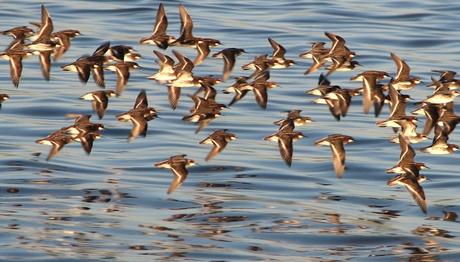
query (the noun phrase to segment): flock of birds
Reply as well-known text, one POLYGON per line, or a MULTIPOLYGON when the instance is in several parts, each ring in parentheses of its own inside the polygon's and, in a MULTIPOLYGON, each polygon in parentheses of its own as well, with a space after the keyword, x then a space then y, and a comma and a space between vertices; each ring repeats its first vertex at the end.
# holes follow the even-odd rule
MULTIPOLYGON (((333 117, 338 121, 345 116, 354 96, 362 95, 363 112, 368 115, 373 105, 375 117, 379 115, 385 103, 390 105, 389 115, 386 120, 376 122, 379 127, 392 127, 397 135, 390 141, 400 144, 401 151, 399 160, 395 166, 386 170, 397 175, 388 181, 388 186, 401 185, 408 190, 423 212, 427 212, 426 198, 421 183, 428 179, 419 172, 428 166, 415 160, 415 152, 411 145, 427 139, 434 128, 434 138, 432 144, 420 151, 431 154, 449 154, 457 150, 459 146, 448 143, 448 137, 460 121, 460 117, 455 115, 453 101, 459 93, 460 80, 455 79, 455 71, 435 71, 440 73, 440 79, 432 79, 433 94, 418 104, 418 108, 410 115, 406 115, 406 105, 411 97, 401 93, 421 83, 420 78, 410 75, 410 68, 404 60, 392 52, 391 57, 396 64, 397 74, 386 83, 381 83, 382 79, 390 77, 387 72, 367 70, 350 79, 363 82, 361 88, 347 89, 331 84, 327 77, 336 71, 349 71, 360 65, 355 59, 356 53, 349 49, 344 38, 326 31, 325 36, 331 41, 331 48, 324 42, 313 42, 310 50, 299 55, 303 59, 312 59, 312 65, 305 71, 306 75, 325 67, 328 72, 320 75, 317 87, 305 93, 319 97, 313 102, 327 105, 333 117), (427 117, 422 134, 417 132, 417 119, 413 114, 427 117)), ((183 120, 199 124, 197 133, 217 117, 221 116, 221 111, 233 105, 252 91, 258 105, 265 110, 268 100, 268 90, 278 86, 276 82, 270 80, 270 69, 289 68, 296 63, 292 60, 285 58, 286 49, 272 38, 267 38, 273 49, 273 55, 261 54, 241 68, 254 71, 248 76, 241 76, 229 87, 222 91, 226 94, 233 93, 234 97, 228 105, 216 102, 217 91, 214 86, 228 79, 235 65, 236 57, 246 52, 242 48, 226 48, 211 56, 224 59, 223 77, 198 76, 193 73, 194 66, 203 62, 210 54, 210 48, 220 45, 220 40, 194 36, 192 19, 183 5, 179 5, 181 24, 181 35, 177 38, 167 34, 168 21, 163 4, 159 4, 152 35, 140 39, 140 44, 151 44, 163 49, 173 46, 197 48, 197 55, 193 62, 176 50, 172 51, 178 62, 161 51, 153 50, 158 59, 159 71, 147 77, 167 86, 170 106, 174 110, 179 103, 181 87, 198 87, 197 91, 189 96, 195 104, 183 120)), ((16 88, 20 82, 23 58, 32 55, 39 55, 42 73, 45 79, 50 80, 51 56, 57 60, 69 49, 71 39, 81 34, 78 30, 66 30, 54 32, 52 20, 46 8, 42 5, 40 23, 31 23, 39 29, 34 30, 26 26, 17 27, 1 32, 14 38, 0 57, 10 61, 11 79, 16 88)), ((62 70, 76 72, 81 82, 86 83, 91 75, 98 86, 105 87, 104 70, 116 71, 117 77, 116 90, 99 90, 85 94, 79 98, 92 101, 92 108, 101 120, 107 108, 109 98, 121 95, 129 79, 130 72, 140 66, 134 61, 142 57, 131 46, 121 45, 111 46, 109 42, 104 42, 90 55, 82 56, 72 63, 62 66, 62 70)), ((65 145, 74 141, 80 142, 85 152, 89 154, 95 140, 101 137, 104 124, 90 122, 90 115, 70 114, 75 120, 72 125, 62 128, 35 142, 52 146, 47 161, 56 155, 65 145)), ((269 141, 277 141, 281 157, 289 167, 292 163, 293 141, 305 136, 294 128, 313 122, 310 117, 301 115, 301 110, 288 111, 286 118, 273 122, 279 129, 273 134, 264 138, 269 141)), ((146 92, 141 90, 131 110, 116 116, 118 121, 130 121, 133 125, 128 140, 147 134, 148 121, 157 118, 157 112, 153 107, 149 107, 146 92)), ((344 145, 355 141, 350 135, 332 134, 315 142, 319 146, 330 146, 332 153, 332 161, 337 177, 341 177, 346 169, 344 145)), ((155 164, 156 168, 171 168, 174 178, 167 192, 171 193, 183 183, 188 174, 187 168, 194 165, 195 161, 183 155, 176 155, 155 164)), ((237 139, 236 135, 225 130, 217 130, 199 143, 210 144, 212 148, 205 160, 209 161, 224 150, 228 142, 237 139)), ((10 98, 7 94, 0 94, 0 103, 10 98)))

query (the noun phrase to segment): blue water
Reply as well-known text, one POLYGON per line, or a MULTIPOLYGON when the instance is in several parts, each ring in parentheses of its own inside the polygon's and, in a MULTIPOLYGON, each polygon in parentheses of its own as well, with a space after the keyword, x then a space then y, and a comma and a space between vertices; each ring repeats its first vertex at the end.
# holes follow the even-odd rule
MULTIPOLYGON (((271 79, 281 86, 270 91, 267 110, 260 109, 250 94, 196 135, 194 125, 181 120, 193 104, 187 96, 193 89, 184 89, 180 104, 175 111, 170 110, 166 87, 145 78, 157 70, 152 46, 140 46, 137 41, 151 32, 158 1, 139 1, 48 1, 46 5, 53 19, 55 30, 78 29, 83 35, 75 38, 69 51, 52 66, 50 82, 43 81, 37 57, 26 58, 20 86, 17 90, 10 82, 8 61, 0 61, 0 93, 8 93, 12 99, 2 104, 0 115, 0 259, 28 261, 116 260, 121 261, 183 260, 268 261, 363 260, 386 261, 403 260, 448 261, 460 258, 460 228, 456 222, 442 220, 443 211, 460 212, 458 192, 460 180, 457 170, 460 155, 435 156, 418 153, 416 159, 432 168, 422 172, 432 180, 424 184, 428 205, 428 216, 424 215, 404 188, 390 188, 385 184, 390 177, 384 172, 399 159, 399 146, 386 140, 393 135, 390 129, 379 128, 374 124, 388 115, 387 105, 379 118, 362 114, 361 97, 354 97, 347 117, 336 123, 326 106, 312 103, 314 98, 303 92, 315 86, 320 72, 303 76, 311 61, 299 59, 298 54, 309 49, 310 41, 328 41, 323 32, 329 31, 343 36, 363 66, 351 72, 336 72, 329 79, 342 87, 359 88, 361 83, 349 81, 350 77, 364 70, 384 70, 394 75, 396 68, 388 53, 393 52, 404 58, 412 68, 412 74, 429 83, 432 70, 458 70, 460 3, 423 1, 385 1, 373 3, 366 1, 292 1, 288 2, 240 1, 183 1, 194 22, 196 36, 219 38, 224 47, 244 48, 248 53, 239 57, 232 76, 247 75, 240 67, 257 55, 272 52, 266 37, 272 37, 287 49, 287 56, 298 63, 289 69, 271 71, 271 79), (68 113, 92 113, 90 102, 77 99, 84 93, 99 89, 91 79, 86 86, 80 83, 75 73, 61 71, 59 67, 93 51, 103 41, 133 46, 144 58, 138 62, 143 68, 133 72, 125 91, 121 97, 111 99, 104 119, 100 121, 106 128, 101 139, 95 142, 91 156, 86 156, 77 143, 69 144, 50 162, 45 161, 49 148, 33 141, 73 122, 63 116, 68 113), (308 137, 294 143, 294 163, 289 169, 280 158, 276 143, 264 141, 263 137, 277 131, 272 122, 284 116, 282 111, 299 108, 316 122, 298 129, 308 137), (130 109, 140 89, 146 89, 150 105, 158 109, 160 118, 150 122, 147 137, 128 142, 130 123, 117 122, 114 116, 130 109), (330 149, 313 147, 314 141, 332 133, 352 135, 358 142, 346 146, 348 167, 343 179, 336 179, 330 159, 330 149), (168 170, 155 168, 152 164, 176 154, 185 154, 198 162, 181 188, 170 195, 165 194, 172 177, 168 170), (208 162, 203 161, 211 147, 197 143, 215 130, 227 128, 238 136, 219 156, 208 162)), ((0 5, 0 30, 40 20, 40 1, 16 1, 0 5)), ((180 27, 177 1, 164 2, 169 21, 168 33, 178 36, 180 27)), ((223 60, 209 58, 194 70, 196 75, 221 74, 223 60)), ((416 102, 429 95, 431 91, 422 84, 408 92, 416 102)), ((115 74, 106 72, 106 88, 115 88, 115 74)), ((233 96, 218 93, 217 100, 227 104, 233 96)), ((188 56, 195 57, 195 49, 175 48, 188 56)), ((457 130, 449 138, 450 143, 460 143, 457 130)), ((11 39, 2 35, 0 45, 6 47, 11 39)), ((215 87, 220 91, 231 84, 229 80, 215 87)), ((413 147, 417 149, 431 144, 428 140, 413 147)))

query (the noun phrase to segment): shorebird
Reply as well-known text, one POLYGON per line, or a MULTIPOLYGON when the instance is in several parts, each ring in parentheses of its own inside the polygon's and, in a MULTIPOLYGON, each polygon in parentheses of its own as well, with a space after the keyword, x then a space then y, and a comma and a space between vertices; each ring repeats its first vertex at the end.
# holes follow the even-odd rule
POLYGON ((311 48, 310 50, 303 53, 299 54, 299 57, 304 58, 312 58, 315 56, 323 56, 328 54, 330 49, 325 47, 326 43, 324 42, 312 42, 311 44, 311 48))
POLYGON ((459 146, 455 144, 451 144, 447 143, 448 141, 448 135, 447 135, 445 130, 444 130, 438 125, 436 125, 434 129, 435 136, 434 136, 433 140, 432 145, 428 146, 421 149, 422 152, 432 154, 450 154, 458 150, 459 146))
POLYGON ((312 122, 313 121, 310 117, 306 116, 301 116, 300 114, 302 110, 296 109, 297 110, 285 111, 287 113, 287 117, 284 119, 279 120, 274 122, 275 126, 276 125, 282 126, 285 122, 286 120, 291 121, 292 121, 295 127, 300 126, 302 126, 312 122))
POLYGON ((280 44, 271 38, 269 36, 268 40, 273 49, 272 58, 272 64, 271 68, 277 69, 278 68, 286 68, 291 66, 295 64, 293 60, 285 58, 286 49, 280 44))
POLYGON ((235 64, 236 56, 238 56, 242 54, 242 53, 246 53, 244 49, 236 48, 226 48, 212 55, 212 57, 219 58, 223 58, 224 60, 224 64, 222 80, 224 81, 227 80, 231 73, 235 64))
POLYGON ((91 56, 83 56, 79 58, 74 62, 65 65, 61 67, 63 71, 77 72, 80 80, 83 83, 87 83, 91 72, 92 72, 94 80, 99 87, 105 87, 104 79, 103 66, 104 62, 106 61, 106 57, 104 55, 110 47, 110 42, 104 42, 95 50, 91 56))
POLYGON ((153 30, 152 35, 148 37, 141 38, 139 42, 142 44, 154 44, 163 49, 166 49, 170 44, 176 40, 173 36, 167 34, 166 32, 168 24, 167 16, 162 3, 160 3, 157 12, 156 17, 156 21, 153 30))
POLYGON ((119 97, 123 91, 125 86, 126 86, 130 76, 130 70, 136 69, 140 67, 139 66, 136 62, 129 62, 121 61, 113 64, 111 64, 105 67, 108 70, 116 72, 117 78, 116 89, 116 93, 119 97))
POLYGON ((92 101, 92 107, 94 111, 98 114, 99 119, 102 119, 104 115, 108 105, 108 98, 116 96, 116 92, 112 90, 101 90, 99 91, 95 91, 87 93, 81 96, 80 99, 92 101))
POLYGON ((217 130, 201 141, 198 143, 203 144, 209 144, 214 145, 212 149, 208 154, 205 159, 205 161, 209 161, 221 152, 222 152, 228 143, 229 142, 237 139, 236 135, 227 131, 227 129, 223 129, 225 130, 217 130))
POLYGON ((265 137, 264 140, 278 142, 279 151, 281 156, 281 157, 284 161, 289 167, 292 165, 293 147, 293 141, 295 141, 304 137, 304 135, 300 132, 293 131, 291 128, 284 128, 279 130, 275 133, 271 135, 265 137))
POLYGON ((413 87, 421 82, 420 78, 416 77, 410 76, 410 68, 407 63, 394 53, 389 54, 394 61, 396 65, 397 69, 397 73, 393 81, 393 85, 396 90, 409 90, 413 88, 413 87))
POLYGON ((62 30, 57 32, 53 32, 51 35, 51 39, 57 43, 57 45, 53 53, 54 61, 58 60, 65 52, 67 52, 70 47, 71 43, 71 39, 82 34, 78 30, 66 29, 66 30, 62 30))
POLYGON ((210 38, 205 38, 197 37, 193 36, 193 22, 190 16, 183 5, 181 3, 179 6, 179 10, 181 22, 181 36, 174 41, 169 45, 182 46, 193 47, 197 47, 197 45, 200 41, 205 43, 209 46, 217 46, 221 44, 219 40, 210 38))
POLYGON ((43 76, 46 80, 50 80, 50 74, 51 62, 50 57, 56 46, 55 42, 51 40, 52 36, 53 28, 53 23, 48 11, 43 4, 41 7, 41 22, 39 30, 36 35, 36 39, 31 43, 26 45, 35 55, 39 55, 39 59, 43 76))
POLYGON ((147 96, 145 90, 142 90, 138 95, 134 104, 134 108, 127 112, 120 114, 116 116, 117 120, 124 122, 131 121, 133 125, 132 129, 129 136, 129 142, 133 141, 134 139, 140 135, 145 137, 147 133, 148 126, 147 122, 157 117, 157 111, 152 107, 148 106, 147 96))
POLYGON ((426 118, 424 128, 422 134, 428 136, 431 131, 438 121, 439 117, 439 111, 438 113, 439 108, 438 105, 433 104, 429 103, 423 103, 420 107, 412 111, 412 114, 417 115, 425 115, 426 118))
POLYGON ((339 178, 341 178, 346 168, 345 163, 345 152, 344 145, 356 141, 350 136, 339 134, 332 134, 315 142, 315 145, 320 146, 330 146, 332 153, 332 160, 336 175, 339 178))
POLYGON ((374 104, 374 113, 376 117, 379 115, 383 105, 385 99, 383 93, 381 86, 378 81, 388 76, 387 72, 380 71, 376 71, 368 70, 370 71, 365 71, 351 78, 352 81, 356 81, 363 80, 363 113, 368 114, 370 110, 371 104, 374 104))
POLYGON ((46 137, 41 139, 36 140, 35 142, 39 144, 49 145, 53 146, 52 147, 48 155, 46 160, 48 161, 53 157, 58 154, 61 149, 67 144, 71 142, 72 142, 72 138, 61 129, 52 133, 46 137))
POLYGON ((134 62, 142 57, 141 56, 140 54, 136 52, 132 46, 126 45, 112 45, 114 46, 110 46, 106 53, 103 55, 105 56, 107 61, 110 62, 114 61, 117 62, 134 62))
POLYGON ((10 65, 10 72, 11 80, 16 88, 19 86, 20 80, 22 74, 23 66, 22 62, 23 58, 27 57, 32 55, 32 52, 28 50, 23 49, 23 45, 19 42, 16 42, 18 43, 14 45, 0 54, 1 58, 9 61, 10 65))
POLYGON ((194 166, 196 164, 194 160, 186 158, 185 154, 179 155, 171 156, 169 159, 155 163, 154 166, 158 168, 163 168, 170 169, 174 177, 167 192, 168 195, 173 192, 180 187, 187 177, 188 173, 187 167, 194 166))
POLYGON ((406 172, 399 174, 387 182, 388 186, 392 187, 397 185, 404 186, 408 191, 419 206, 423 213, 427 214, 427 207, 425 194, 423 188, 420 183, 426 180, 426 176, 419 175, 419 169, 415 165, 411 165, 403 168, 406 172))
POLYGON ((414 159, 416 154, 414 150, 410 145, 409 141, 403 136, 399 133, 399 143, 401 151, 399 160, 395 166, 386 170, 387 173, 404 173, 408 170, 406 168, 411 166, 412 165, 416 165, 414 166, 420 170, 429 168, 423 163, 417 162, 414 161, 414 159))
POLYGON ((158 51, 154 50, 154 54, 160 59, 156 62, 158 63, 160 67, 157 73, 155 73, 147 77, 149 79, 155 80, 161 83, 166 83, 172 80, 176 79, 176 73, 174 69, 174 65, 175 63, 173 59, 169 56, 162 53, 158 51))

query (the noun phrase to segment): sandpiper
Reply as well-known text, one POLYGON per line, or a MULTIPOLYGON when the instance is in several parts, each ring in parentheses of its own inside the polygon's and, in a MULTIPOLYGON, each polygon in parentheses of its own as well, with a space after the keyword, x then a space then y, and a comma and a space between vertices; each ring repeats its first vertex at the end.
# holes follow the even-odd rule
POLYGON ((315 142, 315 145, 320 146, 330 146, 332 153, 333 164, 337 178, 341 178, 345 170, 345 152, 344 145, 356 141, 350 136, 338 134, 332 134, 315 142))
POLYGON ((50 57, 56 46, 55 42, 51 40, 52 36, 53 28, 53 23, 48 11, 43 4, 41 7, 41 22, 39 31, 36 35, 36 39, 31 43, 26 45, 29 49, 33 51, 33 54, 39 55, 39 59, 41 66, 42 73, 45 79, 48 80, 50 79, 50 74, 51 62, 50 57))
POLYGON ((212 150, 209 152, 205 159, 205 161, 209 161, 221 152, 222 152, 224 148, 225 148, 229 141, 232 141, 237 139, 236 135, 227 131, 227 129, 223 129, 225 130, 217 130, 201 141, 198 143, 203 144, 212 144, 213 146, 212 150))
POLYGON ((421 82, 420 78, 416 77, 410 76, 410 68, 407 63, 394 53, 389 54, 394 61, 396 65, 397 69, 397 73, 392 84, 393 84, 394 88, 398 90, 409 90, 413 88, 413 87, 421 82))
POLYGON ((33 35, 34 33, 34 31, 30 28, 26 26, 19 26, 7 30, 1 31, 0 34, 5 35, 9 35, 13 37, 14 39, 19 40, 23 40, 33 35))
POLYGON ((243 53, 246 53, 244 49, 236 48, 226 48, 212 55, 212 57, 219 58, 223 58, 224 60, 224 66, 222 79, 223 81, 227 80, 231 73, 235 64, 235 58, 243 53))
POLYGON ((106 53, 104 54, 109 62, 111 61, 122 62, 134 62, 142 57, 141 56, 140 54, 136 52, 132 46, 124 45, 113 45, 115 46, 110 46, 106 53))
POLYGON ((299 54, 299 57, 304 58, 313 58, 313 56, 318 56, 327 55, 329 52, 329 48, 326 48, 325 45, 327 43, 323 42, 312 42, 311 44, 311 48, 310 50, 303 53, 299 54))
POLYGON ((427 97, 423 102, 427 103, 438 104, 446 104, 451 102, 454 101, 455 97, 459 95, 460 95, 460 91, 456 90, 445 90, 447 91, 442 91, 436 92, 433 94, 427 97))
POLYGON ((388 96, 390 104, 390 110, 389 117, 390 119, 394 117, 406 116, 406 103, 407 97, 403 95, 394 87, 393 82, 392 80, 388 85, 388 96))
POLYGON ((435 123, 436 124, 441 127, 442 127, 443 131, 448 135, 453 132, 457 125, 460 121, 460 116, 456 115, 453 111, 448 109, 444 107, 443 107, 439 109, 438 114, 439 112, 439 117, 435 123))
POLYGON ((140 135, 145 137, 147 133, 148 126, 147 122, 157 117, 157 111, 152 107, 148 107, 147 96, 145 90, 141 90, 137 97, 133 108, 127 112, 120 114, 116 116, 117 120, 122 122, 131 121, 133 125, 132 129, 128 138, 130 142, 140 135))
POLYGON ((98 114, 99 119, 102 119, 104 115, 108 105, 108 98, 116 96, 116 92, 112 90, 101 90, 99 91, 95 91, 87 93, 81 96, 80 99, 92 101, 92 106, 93 110, 98 114))
POLYGON ((351 97, 357 95, 357 94, 356 90, 348 89, 337 87, 336 89, 324 95, 323 97, 326 101, 333 116, 338 120, 340 120, 340 116, 344 117, 346 116, 351 103, 351 97))
POLYGON ((206 38, 194 37, 192 32, 193 30, 193 22, 190 16, 183 5, 181 3, 179 6, 179 10, 181 21, 181 36, 174 41, 169 45, 183 46, 192 47, 196 47, 199 41, 205 42, 209 46, 217 46, 221 44, 219 40, 210 38, 206 38))
POLYGON ((436 125, 434 129, 435 136, 434 136, 433 140, 432 145, 422 148, 421 151, 425 153, 434 154, 450 154, 458 150, 459 146, 455 144, 448 144, 448 136, 444 130, 438 125, 436 125))
POLYGON ((416 154, 414 150, 410 145, 409 141, 403 136, 399 133, 399 142, 401 151, 400 154, 400 158, 396 165, 386 170, 387 173, 399 173, 401 174, 406 172, 407 170, 406 168, 411 166, 412 165, 416 165, 414 166, 420 170, 429 168, 423 163, 417 162, 414 161, 414 159, 416 154))
POLYGON ((252 78, 257 76, 264 72, 266 72, 269 68, 274 66, 274 61, 273 59, 269 59, 267 54, 263 54, 255 57, 254 60, 248 63, 243 65, 241 68, 244 70, 254 70, 254 72, 248 78, 252 78))
POLYGON ((236 103, 238 101, 242 99, 250 90, 249 83, 246 81, 250 78, 246 77, 237 77, 235 83, 230 86, 223 91, 225 94, 234 93, 235 93, 234 97, 228 105, 229 107, 236 103))
POLYGON ((377 81, 389 76, 387 73, 382 71, 375 71, 369 70, 361 73, 351 78, 352 81, 356 81, 363 80, 363 111, 366 115, 369 113, 372 102, 375 108, 374 113, 376 117, 380 114, 384 101, 384 97, 382 89, 380 83, 379 85, 377 81))
POLYGON ((171 156, 169 159, 155 163, 154 166, 158 168, 164 168, 171 169, 171 171, 174 176, 174 178, 170 185, 169 190, 168 188, 167 194, 171 193, 181 186, 187 177, 188 173, 187 168, 195 165, 196 164, 194 160, 186 158, 185 154, 179 155, 171 156))
POLYGON ((79 136, 83 136, 90 133, 100 132, 100 131, 104 130, 104 125, 99 123, 93 123, 90 121, 91 115, 83 114, 66 114, 66 117, 75 119, 74 124, 71 126, 63 128, 66 134, 70 134, 71 138, 75 138, 79 136))
POLYGON ((339 87, 335 85, 331 86, 331 83, 324 74, 320 74, 317 87, 305 91, 305 93, 312 95, 319 96, 323 96, 332 91, 337 89, 339 87))
POLYGON ((353 52, 345 45, 346 43, 345 39, 339 35, 328 32, 325 32, 325 35, 331 40, 332 44, 332 45, 329 51, 329 56, 331 57, 335 57, 342 56, 348 59, 349 58, 354 58, 356 54, 353 52))
POLYGON ((419 174, 419 169, 413 165, 408 166, 410 167, 405 167, 406 171, 403 173, 399 174, 393 178, 386 183, 391 187, 398 185, 403 186, 407 189, 422 211, 426 214, 427 212, 427 206, 426 201, 425 194, 420 182, 426 180, 426 177, 419 174))
POLYGON ((420 107, 412 111, 412 114, 417 115, 425 115, 426 118, 424 128, 422 134, 428 136, 431 131, 436 123, 438 122, 439 116, 438 109, 439 109, 438 105, 429 103, 423 103, 420 107))
POLYGON ((57 32, 53 32, 51 35, 51 39, 59 44, 58 45, 57 47, 54 51, 53 56, 55 61, 59 59, 70 47, 71 43, 71 39, 82 34, 78 30, 66 29, 66 30, 62 30, 57 32))
POLYGON ((67 114, 66 117, 75 118, 75 123, 71 126, 65 127, 61 129, 66 134, 74 141, 80 142, 81 146, 88 155, 91 153, 93 145, 94 140, 101 138, 101 133, 104 129, 104 125, 99 123, 94 123, 90 122, 91 115, 79 114, 67 114))
POLYGON ((293 147, 293 141, 295 141, 304 137, 304 135, 300 132, 290 130, 282 129, 275 133, 264 138, 265 139, 263 140, 279 142, 278 143, 279 150, 281 157, 289 167, 292 165, 293 147))
POLYGON ((286 111, 287 115, 288 116, 284 119, 279 120, 274 122, 275 125, 279 125, 282 126, 285 120, 289 120, 293 121, 295 127, 296 126, 302 126, 312 122, 313 121, 310 117, 306 116, 301 116, 300 114, 302 110, 296 109, 297 110, 286 111))
POLYGON ((227 107, 223 104, 220 104, 215 101, 214 98, 209 97, 207 98, 200 97, 197 95, 188 96, 193 100, 194 104, 193 108, 190 110, 190 114, 183 117, 182 120, 187 121, 194 123, 198 123, 199 125, 195 131, 195 134, 199 132, 203 129, 214 119, 221 116, 221 111, 227 107))
POLYGON ((454 78, 457 73, 454 71, 446 70, 442 71, 438 70, 434 70, 432 71, 440 74, 440 78, 436 81, 432 76, 432 81, 433 82, 428 85, 429 87, 433 87, 437 90, 442 89, 459 89, 460 87, 460 80, 454 78))
POLYGON ((291 66, 295 64, 293 60, 285 58, 286 49, 280 44, 271 38, 269 36, 268 40, 273 49, 272 58, 273 62, 271 68, 277 69, 278 68, 286 68, 291 66))
POLYGON ((105 87, 103 68, 103 64, 107 61, 104 55, 110 47, 110 42, 104 42, 95 50, 91 56, 83 56, 77 59, 76 61, 61 67, 63 71, 68 71, 77 72, 80 79, 82 83, 87 83, 89 78, 90 72, 92 72, 94 80, 99 87, 105 87))
POLYGON ((161 83, 166 83, 172 80, 176 79, 176 73, 174 69, 174 60, 169 56, 162 53, 158 51, 154 50, 154 54, 160 59, 156 62, 158 63, 160 67, 157 73, 151 75, 146 78, 150 79, 155 80, 161 83))
POLYGON ((168 22, 164 8, 163 4, 161 3, 160 2, 157 12, 156 17, 156 21, 153 30, 152 35, 148 37, 145 37, 141 38, 140 43, 143 44, 154 44, 163 49, 166 49, 168 46, 170 44, 176 40, 175 37, 171 36, 166 33, 168 22))
POLYGON ((108 70, 116 72, 117 77, 116 92, 117 95, 121 95, 127 83, 130 76, 130 70, 136 69, 140 67, 139 66, 136 62, 123 61, 119 61, 121 62, 116 62, 115 64, 111 64, 105 67, 108 70))
POLYGON ((32 55, 32 51, 24 50, 22 45, 18 41, 19 44, 14 46, 11 50, 11 48, 1 53, 0 52, 0 56, 2 59, 9 60, 10 66, 10 74, 13 85, 17 88, 19 85, 20 80, 22 73, 23 66, 22 61, 23 58, 32 55))
POLYGON ((336 71, 340 72, 349 71, 353 70, 356 66, 360 66, 361 64, 357 61, 355 61, 350 58, 346 56, 340 55, 342 56, 335 56, 331 58, 332 62, 332 65, 326 68, 328 71, 326 75, 329 75, 336 71))
POLYGON ((67 144, 71 142, 72 142, 72 138, 61 129, 59 130, 54 132, 44 138, 36 140, 35 142, 39 144, 49 145, 53 146, 52 147, 48 155, 46 160, 48 161, 53 157, 58 154, 61 149, 67 144))

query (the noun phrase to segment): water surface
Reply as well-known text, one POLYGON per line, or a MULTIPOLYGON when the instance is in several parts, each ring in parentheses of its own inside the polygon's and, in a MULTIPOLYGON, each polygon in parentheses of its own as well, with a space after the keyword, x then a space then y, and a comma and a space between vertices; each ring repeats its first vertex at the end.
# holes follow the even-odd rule
MULTIPOLYGON (((198 134, 194 133, 196 126, 181 120, 193 103, 184 95, 194 90, 184 90, 179 107, 173 112, 169 107, 166 88, 145 78, 157 70, 152 46, 138 46, 138 40, 151 32, 158 1, 50 1, 46 3, 54 22, 55 30, 78 29, 84 34, 74 40, 70 49, 61 59, 53 64, 51 81, 42 80, 37 57, 26 59, 20 87, 16 90, 10 82, 8 61, 0 62, 0 93, 9 93, 11 100, 4 103, 0 112, 0 259, 29 261, 116 260, 120 261, 169 260, 218 260, 233 261, 268 260, 299 261, 325 259, 330 260, 454 260, 460 256, 459 223, 442 220, 443 212, 460 212, 458 192, 460 181, 457 170, 459 155, 433 156, 419 153, 416 159, 432 168, 424 172, 432 180, 424 184, 428 202, 428 216, 422 213, 405 189, 389 188, 385 182, 391 177, 383 171, 397 163, 400 146, 387 142, 393 131, 376 127, 375 121, 386 118, 388 108, 377 118, 362 113, 361 98, 355 98, 346 118, 339 122, 334 120, 325 106, 313 104, 304 91, 315 86, 319 73, 303 76, 311 61, 298 59, 297 54, 307 50, 311 41, 326 41, 325 30, 344 36, 363 67, 351 72, 336 72, 329 78, 333 83, 346 87, 360 87, 348 79, 362 70, 384 70, 394 74, 395 66, 388 53, 394 52, 406 60, 412 68, 412 73, 429 83, 432 70, 458 70, 460 4, 425 1, 387 1, 375 3, 364 1, 303 1, 277 2, 255 1, 183 1, 193 19, 197 36, 218 38, 227 47, 244 48, 248 53, 238 58, 233 76, 248 75, 239 67, 257 55, 272 52, 266 37, 272 37, 287 49, 287 56, 298 61, 297 66, 284 70, 272 70, 272 79, 281 86, 271 91, 267 110, 261 110, 250 95, 238 103, 198 134), (121 97, 112 99, 102 123, 106 126, 102 139, 96 141, 91 156, 86 156, 77 143, 69 144, 50 162, 45 161, 49 148, 33 141, 73 122, 63 117, 67 113, 92 113, 90 102, 78 100, 79 95, 99 89, 91 80, 84 87, 73 73, 60 71, 59 67, 93 51, 101 43, 108 40, 115 44, 133 45, 142 55, 141 69, 132 73, 128 86, 121 97), (282 111, 300 108, 316 122, 299 130, 309 137, 296 142, 293 165, 288 169, 279 156, 276 143, 263 141, 263 137, 276 131, 273 121, 283 117, 282 111), (129 124, 116 121, 114 116, 131 108, 140 89, 146 89, 150 104, 159 111, 160 118, 150 122, 147 136, 128 143, 129 124), (330 160, 330 149, 313 147, 314 141, 332 133, 352 135, 358 142, 347 146, 347 169, 343 179, 336 179, 330 160), (170 195, 165 195, 172 177, 168 170, 154 168, 152 163, 183 152, 201 164, 191 169, 189 177, 179 190, 170 195), (210 148, 197 143, 214 130, 227 128, 240 138, 209 163, 203 161, 210 148)), ((16 1, 1 4, 0 27, 4 29, 39 20, 40 2, 16 1)), ((169 21, 169 32, 178 36, 180 26, 177 1, 167 1, 165 5, 169 21)), ((209 58, 195 69, 197 75, 220 74, 223 60, 209 58)), ((408 93, 417 101, 431 93, 423 84, 408 93)), ((107 72, 107 88, 115 88, 115 75, 107 72)), ((218 93, 217 100, 228 104, 232 96, 218 93)), ((185 54, 194 57, 195 49, 177 48, 185 54)), ((460 143, 457 130, 450 137, 451 143, 460 143)), ((0 37, 0 45, 6 47, 10 38, 0 37)), ((428 141, 413 147, 418 148, 429 145, 428 141)), ((230 84, 224 83, 216 87, 221 90, 230 84)))

